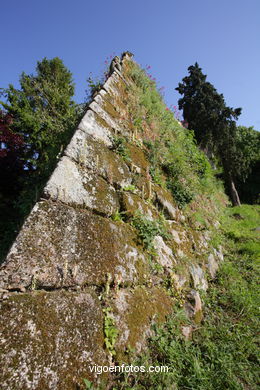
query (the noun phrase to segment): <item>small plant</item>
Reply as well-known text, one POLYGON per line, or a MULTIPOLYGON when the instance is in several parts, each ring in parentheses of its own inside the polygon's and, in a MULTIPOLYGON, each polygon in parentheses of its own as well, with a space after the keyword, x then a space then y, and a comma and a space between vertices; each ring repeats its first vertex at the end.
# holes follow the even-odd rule
POLYGON ((140 130, 142 130, 142 121, 143 121, 141 117, 138 117, 134 119, 133 124, 135 127, 136 128, 140 130))
POLYGON ((141 213, 137 212, 133 218, 132 221, 132 225, 137 229, 139 238, 147 250, 152 251, 154 250, 153 241, 155 237, 155 236, 159 235, 167 239, 169 236, 166 229, 164 221, 161 219, 155 221, 147 218, 143 215, 141 213))
POLYGON ((118 154, 126 161, 130 161, 129 150, 127 149, 126 142, 125 138, 117 136, 114 136, 112 139, 113 145, 112 149, 118 154))
POLYGON ((179 207, 180 208, 182 208, 187 204, 191 202, 194 196, 194 195, 191 189, 182 182, 178 180, 174 179, 172 179, 167 181, 167 187, 171 192, 173 196, 179 207))
POLYGON ((111 218, 112 218, 113 221, 118 221, 122 222, 123 220, 123 216, 124 212, 121 212, 117 209, 115 213, 113 214, 111 218))
POLYGON ((92 389, 94 390, 94 387, 92 382, 85 378, 83 378, 83 381, 86 387, 85 386, 85 390, 89 390, 92 389))
POLYGON ((151 267, 155 274, 163 274, 164 272, 164 267, 160 264, 156 262, 152 261, 152 258, 150 262, 151 267))
POLYGON ((123 191, 127 191, 134 192, 136 191, 136 189, 135 185, 126 185, 128 186, 124 186, 122 189, 123 191))
POLYGON ((89 92, 89 97, 92 98, 95 94, 96 93, 100 91, 103 85, 103 81, 101 80, 94 80, 91 75, 87 80, 89 92))
POLYGON ((167 176, 167 180, 166 183, 167 187, 171 192, 173 196, 179 207, 179 208, 183 208, 184 206, 192 201, 194 197, 193 188, 194 184, 192 182, 191 178, 187 178, 185 164, 180 155, 179 158, 174 161, 168 161, 163 164, 163 169, 167 176))
POLYGON ((108 307, 104 309, 103 308, 104 315, 105 313, 104 322, 104 329, 105 339, 104 339, 106 347, 111 356, 114 356, 116 353, 114 348, 118 334, 118 330, 115 326, 115 322, 113 318, 110 314, 111 309, 112 308, 108 307))

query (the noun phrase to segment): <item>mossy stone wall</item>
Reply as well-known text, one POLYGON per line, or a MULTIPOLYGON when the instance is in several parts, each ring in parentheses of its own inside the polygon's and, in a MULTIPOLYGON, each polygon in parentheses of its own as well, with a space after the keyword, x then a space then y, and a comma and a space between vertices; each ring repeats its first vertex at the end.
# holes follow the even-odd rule
POLYGON ((142 140, 136 138, 136 131, 132 122, 126 119, 133 80, 129 76, 127 71, 133 60, 126 53, 121 59, 121 72, 116 68, 93 100, 46 186, 41 199, 35 206, 25 222, 0 271, 1 315, 1 354, 2 370, 0 382, 2 390, 70 390, 83 388, 82 377, 98 383, 101 377, 90 372, 88 365, 127 361, 127 348, 135 349, 137 354, 143 349, 150 334, 152 323, 163 322, 179 299, 190 292, 198 300, 189 306, 189 312, 198 321, 199 288, 207 288, 207 275, 213 278, 222 255, 219 251, 212 251, 209 245, 210 234, 205 230, 196 229, 192 223, 176 205, 172 196, 164 187, 152 182, 149 172, 149 161, 142 140), (137 210, 150 221, 158 221, 163 219, 168 231, 168 240, 157 234, 154 240, 154 251, 147 251, 140 240, 138 232, 132 225, 132 219, 137 210), (106 346, 104 334, 104 323, 108 308, 117 330, 113 356, 106 346), (126 137, 125 146, 127 153, 122 153, 114 147, 117 137, 126 137))

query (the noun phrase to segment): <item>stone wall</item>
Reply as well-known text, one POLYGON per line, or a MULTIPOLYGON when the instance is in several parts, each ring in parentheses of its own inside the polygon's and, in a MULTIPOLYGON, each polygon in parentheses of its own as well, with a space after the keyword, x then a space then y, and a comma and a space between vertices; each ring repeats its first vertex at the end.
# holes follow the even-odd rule
POLYGON ((212 279, 223 256, 220 250, 211 251, 208 244, 209 232, 193 230, 175 204, 170 193, 158 185, 151 183, 148 173, 149 163, 142 145, 135 142, 129 143, 130 158, 126 159, 116 151, 113 140, 120 135, 135 140, 133 131, 123 119, 128 105, 127 93, 132 82, 125 71, 132 60, 130 54, 125 53, 120 60, 117 56, 111 64, 111 75, 93 99, 44 190, 41 200, 36 204, 25 222, 0 271, 1 311, 1 389, 24 390, 69 390, 82 388, 82 377, 97 382, 100 378, 89 370, 89 365, 109 364, 114 361, 127 361, 128 357, 126 350, 130 347, 138 353, 144 348, 147 337, 151 334, 151 325, 155 322, 163 322, 177 300, 165 288, 169 280, 177 291, 187 293, 186 308, 192 319, 200 319, 202 306, 199 291, 208 289, 207 276, 212 279), (156 236, 153 244, 157 254, 151 267, 151 254, 145 249, 130 221, 137 210, 149 220, 159 220, 161 210, 166 217, 170 236, 166 241, 160 234, 156 236), (110 349, 104 335, 104 325, 109 316, 117 333, 116 341, 110 349), (116 215, 125 215, 122 221, 116 215), (154 271, 158 265, 160 272, 154 271))

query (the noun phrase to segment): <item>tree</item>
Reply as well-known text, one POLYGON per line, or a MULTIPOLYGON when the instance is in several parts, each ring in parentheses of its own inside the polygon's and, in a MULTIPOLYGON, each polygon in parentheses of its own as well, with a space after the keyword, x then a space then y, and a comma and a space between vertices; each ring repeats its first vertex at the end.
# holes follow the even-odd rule
POLYGON ((72 81, 72 74, 67 69, 59 58, 49 60, 45 58, 37 64, 35 76, 22 73, 20 80, 21 90, 15 89, 11 84, 4 92, 7 102, 2 104, 6 110, 13 118, 13 122, 11 127, 14 132, 23 136, 27 146, 24 158, 24 162, 29 170, 34 170, 40 175, 46 175, 62 145, 65 146, 74 130, 77 117, 76 110, 76 106, 72 98, 74 94, 74 85, 72 81))
POLYGON ((176 89, 183 97, 178 101, 179 109, 183 110, 183 115, 184 119, 188 124, 188 128, 195 131, 194 133, 200 147, 205 151, 208 156, 213 153, 217 155, 221 162, 223 168, 225 183, 232 200, 233 205, 240 205, 240 200, 236 188, 234 180, 234 174, 237 168, 234 162, 237 150, 237 146, 236 142, 237 132, 236 121, 241 113, 241 108, 234 109, 226 106, 223 95, 218 93, 212 84, 206 81, 206 77, 197 63, 195 65, 188 68, 189 76, 185 77, 176 89))
POLYGON ((239 126, 237 134, 237 143, 236 147, 237 151, 236 158, 234 162, 237 169, 236 178, 240 195, 243 201, 247 203, 254 203, 259 202, 260 186, 260 132, 257 131, 252 127, 239 126))
POLYGON ((6 113, 1 113, 0 130, 0 140, 1 144, 0 153, 1 182, 0 191, 0 210, 2 214, 0 229, 4 236, 3 239, 4 245, 0 246, 0 252, 4 256, 3 250, 7 250, 9 245, 15 237, 15 231, 28 213, 40 194, 42 189, 56 162, 56 158, 60 151, 66 146, 72 135, 78 119, 77 107, 72 98, 74 94, 74 86, 71 73, 59 58, 45 59, 37 63, 35 76, 22 73, 20 80, 20 89, 16 89, 11 85, 1 93, 5 97, 5 101, 1 103, 6 113))

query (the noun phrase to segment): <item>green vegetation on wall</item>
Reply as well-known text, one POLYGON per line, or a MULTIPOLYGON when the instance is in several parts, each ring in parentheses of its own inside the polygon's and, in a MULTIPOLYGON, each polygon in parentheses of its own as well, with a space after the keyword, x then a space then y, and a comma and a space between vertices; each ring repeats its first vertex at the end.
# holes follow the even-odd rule
POLYGON ((169 373, 138 373, 133 376, 121 376, 120 383, 116 388, 142 390, 148 389, 175 390, 191 389, 196 390, 231 390, 258 389, 259 371, 259 364, 258 341, 256 337, 258 329, 259 299, 259 291, 258 286, 259 276, 260 246, 259 242, 260 207, 245 205, 226 210, 222 219, 221 233, 214 239, 223 243, 226 249, 225 260, 220 269, 216 280, 211 282, 210 287, 204 298, 204 320, 200 325, 192 326, 192 334, 187 340, 180 330, 191 325, 183 309, 178 305, 164 326, 154 328, 154 335, 150 339, 148 350, 135 361, 135 365, 151 366, 169 366, 169 373))
POLYGON ((162 97, 156 88, 155 82, 150 79, 144 70, 132 63, 128 72, 129 76, 133 79, 134 83, 130 88, 130 94, 136 98, 128 101, 129 114, 135 130, 143 142, 150 162, 150 173, 152 180, 156 183, 169 189, 172 193, 174 199, 179 207, 183 208, 199 195, 204 192, 210 194, 217 191, 220 185, 215 179, 209 163, 204 153, 200 151, 196 144, 193 133, 181 125, 169 108, 166 107, 162 97))

